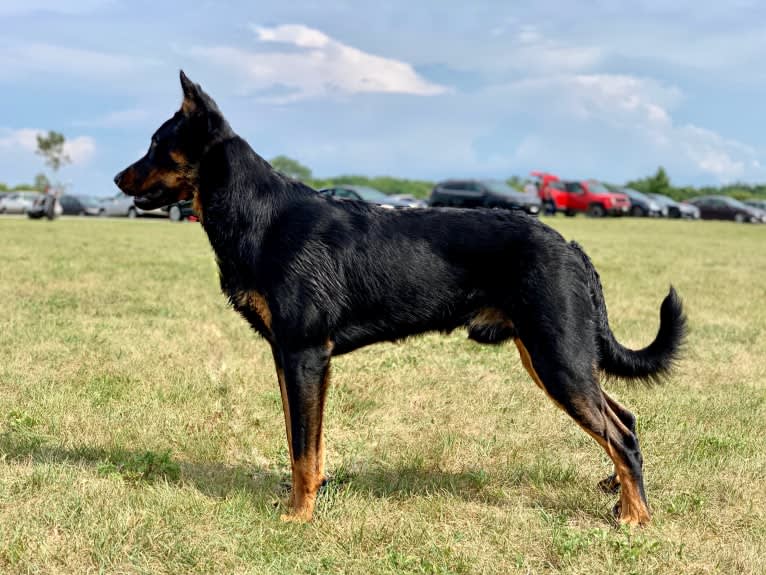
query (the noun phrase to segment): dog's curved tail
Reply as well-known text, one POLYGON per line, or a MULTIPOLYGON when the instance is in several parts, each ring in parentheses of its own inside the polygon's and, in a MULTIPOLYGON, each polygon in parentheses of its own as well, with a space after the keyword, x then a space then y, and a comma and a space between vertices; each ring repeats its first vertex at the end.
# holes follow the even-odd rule
POLYGON ((686 319, 681 300, 672 285, 660 308, 660 326, 654 341, 641 350, 632 350, 625 347, 617 341, 609 326, 606 307, 599 276, 587 254, 576 242, 571 242, 571 247, 581 256, 588 275, 588 282, 596 315, 595 320, 597 327, 597 341, 600 353, 599 367, 607 374, 623 378, 650 381, 657 381, 669 372, 678 358, 686 335, 687 328, 686 319))

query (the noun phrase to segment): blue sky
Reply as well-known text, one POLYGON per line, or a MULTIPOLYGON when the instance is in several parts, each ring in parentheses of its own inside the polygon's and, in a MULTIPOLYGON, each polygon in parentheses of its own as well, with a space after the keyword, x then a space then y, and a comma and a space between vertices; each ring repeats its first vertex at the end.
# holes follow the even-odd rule
POLYGON ((644 176, 663 164, 675 183, 699 185, 735 181, 766 181, 766 133, 762 128, 762 104, 766 88, 766 8, 757 1, 594 0, 589 2, 427 1, 354 2, 339 0, 278 2, 227 0, 191 2, 131 0, 0 0, 0 180, 12 184, 31 180, 44 166, 34 153, 36 132, 52 129, 65 133, 72 162, 58 177, 78 193, 113 194, 112 175, 143 154, 152 132, 180 106, 179 67, 214 97, 236 131, 264 158, 286 153, 309 166, 318 177, 352 173, 434 179, 463 176, 504 177, 543 168, 570 177, 596 177, 615 182, 644 176))

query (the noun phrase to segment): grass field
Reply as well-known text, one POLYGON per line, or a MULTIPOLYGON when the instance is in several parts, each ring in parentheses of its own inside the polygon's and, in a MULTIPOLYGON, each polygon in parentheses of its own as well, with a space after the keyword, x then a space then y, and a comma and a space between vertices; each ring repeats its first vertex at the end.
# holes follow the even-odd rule
POLYGON ((268 348, 223 301, 211 250, 199 225, 141 221, 64 220, 53 223, 0 218, 0 573, 372 573, 376 574, 521 573, 693 573, 764 574, 766 566, 766 226, 637 220, 599 221, 578 218, 546 220, 586 247, 601 273, 613 330, 624 344, 643 347, 656 333, 659 304, 671 281, 685 300, 692 330, 684 361, 665 386, 649 388, 612 381, 605 386, 638 416, 653 523, 644 529, 615 528, 610 511, 617 498, 599 492, 595 484, 612 470, 602 450, 544 396, 524 372, 513 344, 485 348, 467 340, 464 333, 416 338, 401 344, 380 344, 335 360, 326 421, 328 468, 334 480, 321 495, 313 524, 282 524, 289 466, 279 392, 268 348))

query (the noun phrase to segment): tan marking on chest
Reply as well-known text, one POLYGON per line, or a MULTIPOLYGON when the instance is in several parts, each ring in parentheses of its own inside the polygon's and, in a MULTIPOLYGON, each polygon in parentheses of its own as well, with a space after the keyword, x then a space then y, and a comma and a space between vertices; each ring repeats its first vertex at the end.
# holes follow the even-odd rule
POLYGON ((257 314, 267 329, 270 331, 272 323, 272 315, 267 302, 264 296, 258 292, 254 291, 241 291, 236 293, 234 300, 235 305, 241 308, 245 308, 250 310, 257 314))
POLYGON ((195 190, 193 194, 192 207, 201 224, 203 221, 203 211, 199 191, 195 190))

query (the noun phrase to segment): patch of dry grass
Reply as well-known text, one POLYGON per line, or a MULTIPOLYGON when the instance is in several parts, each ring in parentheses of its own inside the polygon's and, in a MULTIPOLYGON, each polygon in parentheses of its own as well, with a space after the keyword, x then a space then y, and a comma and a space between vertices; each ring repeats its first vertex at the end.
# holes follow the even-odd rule
POLYGON ((692 330, 686 357, 676 375, 663 387, 649 388, 614 382, 607 387, 638 415, 654 522, 644 530, 615 529, 609 513, 615 498, 599 493, 595 483, 611 470, 604 453, 536 388, 522 369, 514 346, 480 347, 458 333, 370 347, 335 360, 327 416, 328 468, 335 478, 320 498, 316 520, 310 525, 281 524, 288 468, 280 401, 269 350, 223 302, 211 252, 200 226, 138 221, 64 220, 53 223, 0 219, 0 327, 0 572, 221 573, 765 573, 766 555, 766 391, 765 378, 766 226, 636 220, 600 221, 579 219, 546 220, 586 247, 601 272, 613 330, 625 344, 643 345, 655 335, 659 303, 672 281, 686 302, 692 330))

